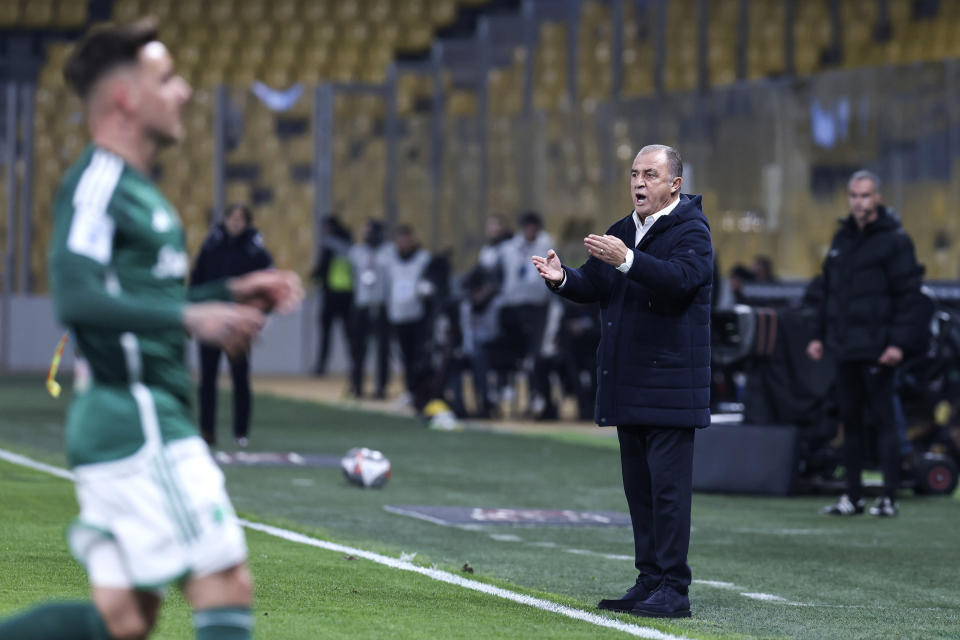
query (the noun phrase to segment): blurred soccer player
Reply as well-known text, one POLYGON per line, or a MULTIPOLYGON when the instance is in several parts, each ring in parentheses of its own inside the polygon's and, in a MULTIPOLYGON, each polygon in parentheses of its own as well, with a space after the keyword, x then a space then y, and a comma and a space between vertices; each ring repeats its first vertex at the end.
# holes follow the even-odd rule
POLYGON ((194 610, 197 639, 249 639, 251 635, 251 587, 244 536, 224 488, 223 477, 192 423, 189 399, 191 384, 184 360, 186 334, 235 354, 245 351, 264 323, 263 310, 294 310, 303 294, 294 273, 261 271, 191 289, 191 300, 225 300, 192 303, 184 286, 188 260, 184 247, 184 233, 175 209, 149 180, 149 168, 159 148, 184 137, 181 111, 191 94, 190 86, 174 71, 171 55, 159 40, 152 20, 127 25, 108 25, 92 31, 79 43, 66 64, 65 77, 84 102, 93 142, 64 176, 56 199, 54 229, 49 257, 52 295, 59 320, 70 328, 92 371, 92 384, 78 392, 69 413, 66 435, 68 460, 74 471, 80 514, 68 533, 72 553, 85 565, 92 587, 92 602, 46 604, 0 623, 0 639, 129 639, 146 637, 154 625, 164 587, 177 581, 194 610))

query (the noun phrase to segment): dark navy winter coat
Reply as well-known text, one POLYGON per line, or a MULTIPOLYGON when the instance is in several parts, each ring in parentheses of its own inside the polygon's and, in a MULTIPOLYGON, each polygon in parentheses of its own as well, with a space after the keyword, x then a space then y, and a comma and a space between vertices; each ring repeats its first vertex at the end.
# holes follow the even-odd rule
POLYGON ((230 237, 222 223, 215 225, 205 240, 195 262, 191 275, 191 285, 197 285, 219 279, 242 275, 252 271, 268 268, 273 264, 272 257, 263 244, 262 238, 256 228, 249 227, 237 237, 230 237))
MULTIPOLYGON (((577 303, 600 302, 602 338, 597 351, 598 383, 595 420, 599 426, 640 425, 662 427, 706 427, 710 422, 710 311, 713 270, 713 251, 709 227, 701 208, 701 196, 681 195, 679 205, 669 214, 658 219, 634 250, 633 266, 626 274, 592 256, 578 269, 565 266, 566 282, 557 293, 577 303)), ((612 225, 606 233, 617 237, 633 248, 637 228, 630 214, 612 225)))

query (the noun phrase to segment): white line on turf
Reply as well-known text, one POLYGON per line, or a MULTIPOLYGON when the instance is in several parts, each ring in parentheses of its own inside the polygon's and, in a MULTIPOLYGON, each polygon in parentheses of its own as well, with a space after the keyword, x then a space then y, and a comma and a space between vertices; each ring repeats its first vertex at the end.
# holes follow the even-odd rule
MULTIPOLYGON (((420 574, 435 580, 476 591, 602 627, 618 630, 633 636, 653 640, 691 640, 685 637, 670 634, 651 628, 623 622, 571 607, 462 577, 442 570, 418 566, 407 561, 315 538, 289 530, 240 519, 241 524, 249 529, 259 531, 289 541, 363 558, 392 568, 420 574)), ((11 463, 48 473, 66 479, 72 479, 74 475, 70 471, 40 462, 0 448, 0 458, 11 463)))
POLYGON ((0 458, 9 462, 15 464, 51 474, 66 479, 73 480, 73 474, 68 470, 57 467, 33 460, 24 456, 8 451, 0 449, 0 458))
POLYGON ((364 558, 392 568, 417 573, 435 580, 473 590, 596 625, 621 631, 637 637, 659 640, 687 640, 687 639, 653 629, 611 619, 592 613, 546 600, 508 590, 437 569, 418 566, 395 558, 318 539, 298 533, 264 524, 241 520, 244 527, 263 532, 290 541, 364 558))
POLYGON ((792 606, 817 606, 812 604, 791 601, 781 596, 766 593, 741 591, 744 588, 730 582, 706 580, 693 580, 693 584, 700 584, 706 586, 727 590, 737 591, 742 596, 750 599, 792 606))

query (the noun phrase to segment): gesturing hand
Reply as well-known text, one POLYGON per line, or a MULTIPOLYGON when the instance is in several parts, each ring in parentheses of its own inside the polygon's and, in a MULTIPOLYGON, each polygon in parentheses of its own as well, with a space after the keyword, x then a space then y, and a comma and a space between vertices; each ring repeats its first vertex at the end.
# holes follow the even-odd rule
POLYGON ((628 249, 622 240, 612 235, 604 235, 602 236, 591 234, 584 239, 584 243, 590 255, 614 267, 618 267, 624 263, 628 249))
POLYGON ((246 305, 220 302, 205 302, 186 306, 182 320, 187 332, 203 343, 219 346, 231 357, 244 353, 249 349, 250 344, 264 326, 266 318, 259 310, 246 305))
POLYGON ((562 264, 558 256, 554 250, 550 248, 546 257, 532 256, 533 263, 541 277, 545 280, 554 284, 558 284, 562 281, 564 276, 562 264))
POLYGON ((877 361, 883 365, 893 367, 897 366, 903 360, 903 351, 898 347, 891 345, 886 348, 877 361))
POLYGON ((299 277, 295 272, 284 270, 265 269, 248 273, 244 275, 233 278, 229 281, 229 287, 234 298, 237 302, 255 307, 265 313, 275 311, 282 314, 292 312, 298 308, 303 297, 303 291, 299 277))

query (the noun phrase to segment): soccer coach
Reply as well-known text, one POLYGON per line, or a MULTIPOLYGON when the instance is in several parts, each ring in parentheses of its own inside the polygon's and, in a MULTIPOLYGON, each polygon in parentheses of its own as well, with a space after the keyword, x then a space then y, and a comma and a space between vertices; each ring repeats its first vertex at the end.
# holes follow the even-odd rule
POLYGON ((632 521, 638 579, 621 599, 601 600, 599 608, 652 617, 689 617, 688 588, 692 577, 687 561, 690 531, 694 429, 709 425, 710 345, 710 306, 713 270, 713 252, 709 227, 701 208, 701 197, 681 194, 682 162, 678 151, 665 145, 643 146, 632 164, 630 183, 634 211, 612 225, 604 236, 590 234, 584 241, 590 257, 579 269, 563 265, 554 250, 531 258, 547 285, 561 296, 578 303, 600 302, 602 334, 597 356, 598 382, 595 421, 600 426, 617 426, 620 445, 623 483, 632 521))

